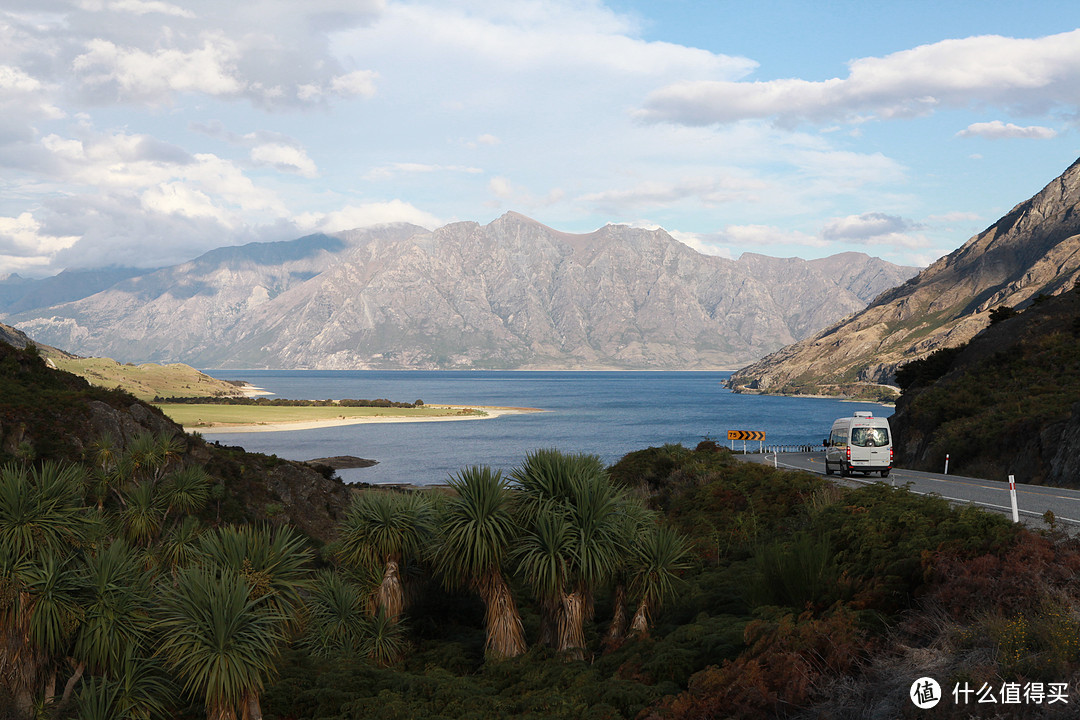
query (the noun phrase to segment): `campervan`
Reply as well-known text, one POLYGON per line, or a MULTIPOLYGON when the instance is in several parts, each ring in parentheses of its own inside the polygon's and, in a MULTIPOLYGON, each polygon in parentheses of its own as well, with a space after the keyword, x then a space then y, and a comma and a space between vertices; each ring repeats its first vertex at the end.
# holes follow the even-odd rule
POLYGON ((858 472, 868 475, 872 472, 879 472, 882 478, 888 476, 892 466, 893 457, 892 438, 889 423, 885 418, 874 417, 872 412, 858 411, 853 416, 835 419, 826 445, 825 470, 828 476, 837 471, 843 476, 858 472))

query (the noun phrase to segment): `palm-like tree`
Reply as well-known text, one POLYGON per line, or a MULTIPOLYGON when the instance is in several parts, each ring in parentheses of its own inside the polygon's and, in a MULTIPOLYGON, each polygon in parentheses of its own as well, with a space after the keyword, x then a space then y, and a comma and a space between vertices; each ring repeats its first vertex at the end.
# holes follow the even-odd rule
POLYGON ((208 720, 237 720, 236 708, 242 706, 248 718, 248 699, 259 693, 273 672, 285 635, 286 619, 254 593, 248 579, 228 568, 203 565, 187 569, 179 573, 176 584, 162 588, 158 618, 155 624, 161 639, 157 652, 176 675, 185 692, 203 698, 208 720))
POLYGON ((149 483, 142 483, 131 488, 124 496, 125 504, 120 513, 120 517, 127 539, 134 544, 146 547, 160 535, 165 519, 165 503, 157 488, 149 483))
MULTIPOLYGON (((303 606, 302 592, 310 586, 309 572, 306 566, 313 556, 304 539, 290 527, 286 526, 271 530, 265 527, 240 526, 220 528, 214 532, 204 534, 200 539, 200 549, 209 566, 229 575, 235 574, 245 580, 252 601, 278 619, 280 638, 286 638, 298 627, 303 606)), ((262 720, 260 700, 261 685, 248 688, 243 697, 243 716, 245 720, 262 720)), ((228 581, 223 573, 222 582, 228 581)))
POLYGON ((530 454, 523 465, 513 472, 523 496, 523 516, 527 529, 518 554, 519 568, 539 596, 549 616, 548 633, 554 632, 556 649, 576 658, 583 657, 585 620, 591 613, 594 592, 613 572, 624 549, 620 541, 620 495, 612 486, 599 458, 591 455, 565 454, 550 450, 530 454))
POLYGON ((364 641, 370 630, 367 609, 368 594, 356 584, 348 581, 341 574, 328 570, 321 570, 315 574, 307 601, 307 629, 301 645, 317 657, 329 657, 339 653, 348 655, 360 653, 364 641))
MULTIPOLYGON (((622 642, 630 625, 632 612, 628 606, 629 600, 627 589, 631 574, 635 566, 635 560, 632 552, 620 552, 616 566, 613 569, 614 590, 612 619, 607 631, 604 642, 608 648, 613 648, 622 642)), ((626 495, 621 499, 618 526, 619 542, 622 548, 632 548, 641 536, 649 531, 655 523, 659 521, 656 513, 647 509, 641 500, 630 495, 626 495)))
POLYGON ((228 526, 203 534, 199 540, 201 554, 215 567, 228 569, 246 579, 253 598, 268 606, 289 625, 289 629, 296 624, 303 606, 302 594, 310 585, 310 574, 307 566, 313 555, 304 538, 288 525, 276 528, 245 526, 228 526))
POLYGON ((690 568, 690 543, 671 527, 656 523, 647 532, 643 533, 632 547, 633 561, 630 586, 631 594, 639 600, 630 628, 631 633, 641 637, 647 637, 652 614, 660 608, 664 600, 674 595, 680 572, 690 568))
POLYGON ((473 466, 463 470, 448 483, 457 493, 443 504, 438 524, 439 532, 433 560, 445 583, 451 588, 469 585, 479 593, 485 605, 486 653, 496 659, 515 657, 526 651, 523 628, 512 593, 503 575, 502 568, 517 530, 511 507, 512 499, 508 485, 498 472, 486 467, 473 466))
POLYGON ((190 466, 174 471, 165 477, 161 487, 161 494, 166 507, 165 518, 171 512, 175 511, 181 514, 192 514, 197 512, 205 506, 209 498, 211 479, 203 468, 199 466, 190 466))
POLYGON ((409 559, 419 557, 431 529, 431 508, 426 498, 420 493, 395 493, 374 491, 365 493, 354 499, 341 525, 339 535, 339 557, 346 564, 355 567, 377 567, 381 569, 382 579, 375 594, 372 610, 374 616, 380 608, 393 623, 400 615, 406 602, 401 570, 409 559))
POLYGON ((80 603, 83 587, 75 555, 90 533, 92 522, 86 512, 80 494, 85 472, 75 466, 63 466, 50 462, 32 470, 12 463, 0 468, 0 680, 13 692, 19 716, 29 717, 34 698, 52 676, 47 669, 56 667, 56 656, 66 649, 80 617, 80 603))
POLYGON ((179 436, 168 432, 160 433, 136 433, 129 442, 125 453, 133 462, 136 473, 142 480, 155 484, 160 480, 169 467, 184 451, 184 442, 179 436))

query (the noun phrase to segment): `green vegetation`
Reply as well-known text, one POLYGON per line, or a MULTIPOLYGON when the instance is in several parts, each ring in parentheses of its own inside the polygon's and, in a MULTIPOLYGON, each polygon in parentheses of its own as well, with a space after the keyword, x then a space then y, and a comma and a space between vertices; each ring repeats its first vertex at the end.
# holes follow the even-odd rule
POLYGON ((918 447, 916 451, 897 460, 909 467, 938 468, 948 452, 956 472, 1003 480, 1005 473, 1016 472, 1026 482, 1042 482, 1048 475, 1050 457, 1043 457, 1043 451, 1053 453, 1057 442, 1042 434, 1049 428, 1068 419, 1080 392, 1080 319, 1080 294, 1076 290, 1059 297, 1049 298, 1019 314, 1006 307, 995 310, 999 319, 966 346, 938 351, 926 358, 904 365, 896 373, 904 394, 897 413, 897 432, 906 439, 898 447, 918 447), (1021 458, 1022 470, 1016 464, 1021 458))
MULTIPOLYGON (((1080 671, 1080 644, 1076 642, 1080 550, 1074 542, 1021 529, 998 516, 879 483, 848 491, 818 476, 745 463, 708 440, 693 449, 672 444, 631 453, 608 469, 595 457, 544 450, 527 455, 508 479, 485 467, 464 468, 448 487, 425 490, 358 489, 330 544, 317 548, 286 522, 319 509, 265 491, 288 463, 169 434, 137 433, 122 441, 104 434, 57 445, 67 463, 33 453, 0 466, 0 719, 221 720, 359 720, 363 718, 666 718, 894 715, 914 680, 926 674, 929 651, 941 682, 1060 681, 1080 671)), ((133 399, 48 370, 29 352, 0 357, 0 379, 14 394, 2 404, 5 426, 79 427, 79 402, 131 404, 133 399), (45 397, 67 407, 39 422, 22 412, 45 397)))
POLYGON ((386 417, 401 418, 481 417, 487 414, 480 409, 438 406, 402 407, 368 407, 329 405, 309 405, 191 404, 171 404, 163 403, 155 405, 176 423, 188 428, 206 428, 224 425, 251 425, 293 422, 309 422, 341 419, 386 417))

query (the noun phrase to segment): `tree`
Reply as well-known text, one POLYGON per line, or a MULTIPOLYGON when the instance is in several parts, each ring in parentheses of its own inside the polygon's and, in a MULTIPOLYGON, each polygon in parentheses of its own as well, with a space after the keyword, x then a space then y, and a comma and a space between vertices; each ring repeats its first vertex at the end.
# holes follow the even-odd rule
POLYGON ((357 568, 378 567, 383 576, 374 595, 371 610, 373 617, 381 608, 391 622, 396 621, 404 608, 405 598, 401 569, 410 558, 418 558, 431 530, 431 508, 426 498, 420 493, 394 493, 370 490, 354 499, 340 527, 338 555, 342 562, 357 568))
POLYGON ((359 654, 370 630, 369 619, 366 608, 367 596, 362 588, 344 578, 338 573, 328 570, 321 570, 316 573, 306 604, 308 612, 307 630, 300 644, 314 655, 325 658, 338 654, 359 654))
MULTIPOLYGON (((221 573, 221 582, 228 582, 234 575, 243 578, 249 591, 249 599, 256 604, 256 608, 267 612, 279 622, 278 634, 282 641, 298 628, 303 606, 301 593, 310 587, 310 577, 306 566, 313 554, 306 547, 304 539, 289 526, 273 529, 248 526, 230 526, 202 535, 200 539, 200 550, 209 567, 221 573)), ((246 689, 242 699, 244 720, 262 720, 260 699, 262 684, 246 689)))
POLYGON ((511 508, 512 498, 509 488, 499 472, 486 467, 473 466, 463 470, 448 482, 456 493, 443 504, 438 524, 439 532, 433 559, 435 567, 450 589, 468 585, 480 595, 485 605, 486 654, 496 659, 515 657, 526 651, 524 632, 513 596, 503 574, 503 565, 517 531, 511 508))
POLYGON ((526 530, 517 556, 519 569, 540 597, 543 608, 549 616, 545 640, 553 636, 556 649, 578 659, 583 657, 585 619, 591 615, 595 590, 607 579, 618 565, 619 553, 624 550, 620 542, 620 495, 611 484, 600 459, 592 455, 569 455, 551 449, 530 454, 523 465, 511 474, 519 483, 526 530))
POLYGON ((647 637, 652 614, 659 610, 664 600, 673 596, 680 573, 690 567, 689 557, 691 547, 687 540, 672 528, 661 524, 655 524, 643 533, 632 546, 632 566, 630 588, 631 595, 639 600, 631 623, 630 632, 640 637, 647 637))
POLYGON ((160 635, 158 653, 177 677, 185 692, 203 698, 208 720, 237 720, 237 706, 244 706, 244 718, 249 717, 248 699, 259 693, 273 672, 285 637, 286 620, 271 604, 263 602, 245 577, 229 568, 201 565, 179 572, 176 584, 162 589, 159 609, 155 626, 160 635))
POLYGON ((9 463, 0 469, 0 681, 8 687, 15 699, 17 717, 30 717, 35 697, 41 696, 68 647, 80 617, 80 603, 84 587, 75 554, 90 533, 92 523, 84 508, 80 492, 85 475, 81 468, 46 462, 38 469, 9 463))

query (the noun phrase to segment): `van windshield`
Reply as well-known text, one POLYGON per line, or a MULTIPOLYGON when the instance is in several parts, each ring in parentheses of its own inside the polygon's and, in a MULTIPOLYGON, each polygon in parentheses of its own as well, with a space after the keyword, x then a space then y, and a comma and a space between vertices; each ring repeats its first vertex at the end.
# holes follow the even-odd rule
POLYGON ((853 428, 851 432, 851 445, 861 447, 884 447, 889 445, 889 437, 887 428, 869 428, 862 427, 858 428, 853 428))

